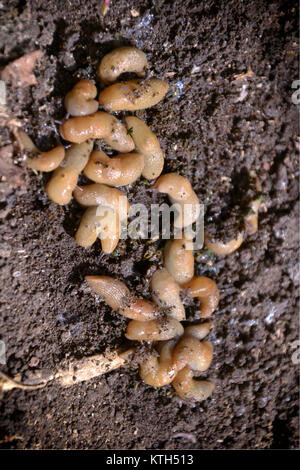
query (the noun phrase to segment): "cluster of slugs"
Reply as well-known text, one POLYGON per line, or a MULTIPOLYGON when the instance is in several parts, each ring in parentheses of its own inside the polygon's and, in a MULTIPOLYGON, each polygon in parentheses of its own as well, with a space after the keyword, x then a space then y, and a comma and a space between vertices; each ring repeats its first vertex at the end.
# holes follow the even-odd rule
MULTIPOLYGON (((89 247, 100 237, 103 253, 112 253, 118 244, 120 236, 120 222, 127 220, 130 205, 124 192, 116 188, 131 184, 141 176, 149 180, 156 180, 152 187, 168 196, 170 202, 189 208, 175 217, 174 228, 182 232, 182 236, 167 242, 164 249, 164 267, 154 272, 151 279, 152 301, 135 297, 122 281, 106 276, 86 276, 90 288, 113 310, 130 319, 126 332, 127 340, 152 342, 152 352, 145 358, 139 359, 141 380, 152 386, 160 387, 171 383, 180 397, 186 400, 204 400, 212 393, 214 386, 209 380, 195 380, 195 375, 206 370, 211 364, 213 353, 213 345, 205 339, 212 327, 210 321, 185 327, 181 323, 187 320, 180 294, 200 300, 199 318, 210 317, 219 304, 219 293, 216 283, 208 277, 194 275, 193 240, 186 236, 183 229, 193 224, 198 217, 199 201, 189 181, 176 173, 161 174, 164 166, 164 155, 157 138, 145 122, 135 116, 126 116, 122 121, 110 113, 118 111, 136 111, 153 106, 163 99, 168 89, 168 84, 156 78, 145 78, 147 58, 143 52, 133 47, 121 47, 104 56, 98 68, 99 80, 107 87, 101 91, 97 100, 97 87, 89 80, 80 80, 66 96, 64 102, 67 114, 59 129, 61 137, 72 144, 66 148, 62 145, 43 153, 39 151, 24 131, 19 132, 20 141, 27 155, 27 166, 35 171, 53 172, 45 190, 52 201, 61 205, 69 204, 72 198, 86 208, 75 237, 78 244, 83 247, 89 247), (103 139, 118 155, 110 157, 101 150, 94 149, 94 139, 103 139), (138 78, 116 83, 119 76, 126 72, 136 73, 138 78), (78 178, 82 172, 93 183, 78 187, 78 178)), ((230 253, 239 247, 243 240, 243 233, 237 239, 223 245, 206 237, 206 246, 216 254, 230 253)), ((246 231, 253 233, 257 228, 257 216, 260 202, 254 201, 252 211, 245 221, 246 231)))

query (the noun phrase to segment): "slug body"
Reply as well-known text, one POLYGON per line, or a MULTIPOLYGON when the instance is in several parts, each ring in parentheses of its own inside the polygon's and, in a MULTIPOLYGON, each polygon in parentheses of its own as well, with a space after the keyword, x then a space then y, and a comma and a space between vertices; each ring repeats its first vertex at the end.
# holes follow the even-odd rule
POLYGON ((144 157, 139 153, 121 154, 112 158, 108 157, 103 151, 92 151, 89 161, 84 170, 84 174, 91 180, 97 183, 102 183, 111 186, 122 186, 130 184, 137 180, 140 176, 144 167, 144 157))
POLYGON ((207 233, 205 233, 205 246, 213 253, 217 255, 225 255, 230 254, 237 250, 241 245, 243 243, 244 239, 243 233, 239 233, 236 238, 232 239, 227 242, 223 242, 219 240, 213 241, 207 233))
POLYGON ((97 94, 97 89, 95 85, 89 80, 83 79, 78 82, 73 88, 70 92, 68 92, 64 100, 64 105, 68 113, 69 113, 73 116, 83 116, 88 115, 94 113, 98 110, 98 102, 94 99, 97 94))
POLYGON ((104 107, 104 109, 111 112, 114 111, 134 111, 148 108, 155 105, 163 99, 168 89, 168 84, 161 80, 153 78, 147 80, 131 80, 121 83, 116 83, 104 89, 99 96, 99 104, 104 107))
POLYGON ((134 148, 134 143, 130 136, 127 133, 125 126, 115 117, 107 113, 101 111, 85 116, 73 117, 63 122, 63 123, 60 127, 60 135, 66 140, 76 143, 81 143, 91 138, 96 139, 102 139, 115 150, 121 152, 131 152, 134 148))
POLYGON ((257 232, 258 228, 258 214, 261 203, 261 199, 257 199, 253 201, 251 201, 250 206, 252 213, 245 216, 244 219, 245 231, 250 235, 252 235, 257 232))
POLYGON ((162 151, 158 140, 155 135, 147 125, 140 119, 134 116, 125 117, 125 119, 128 131, 130 131, 137 150, 144 156, 144 166, 142 174, 145 178, 150 180, 158 177, 162 172, 164 164, 164 155, 162 151))
POLYGON ((158 317, 160 312, 157 306, 153 303, 144 299, 140 299, 135 297, 133 297, 129 302, 127 306, 120 309, 120 314, 128 318, 142 322, 146 322, 154 319, 158 317))
POLYGON ((120 47, 112 51, 104 56, 98 68, 98 71, 100 79, 103 83, 108 84, 115 82, 120 75, 126 72, 132 72, 136 73, 139 77, 143 77, 145 75, 145 71, 147 67, 147 58, 145 54, 137 48, 133 47, 120 47))
POLYGON ((110 207, 115 210, 121 220, 126 219, 130 206, 126 194, 119 190, 108 186, 103 184, 94 183, 86 186, 77 186, 74 192, 74 197, 77 202, 83 206, 87 207, 92 206, 100 206, 110 207))
POLYGON ((200 207, 199 200, 190 183, 186 178, 176 173, 169 173, 159 177, 152 188, 156 188, 159 192, 167 194, 171 203, 175 205, 179 213, 175 218, 174 222, 174 226, 178 228, 186 227, 194 223, 200 215, 200 207))
POLYGON ((51 150, 47 152, 40 152, 38 148, 34 144, 30 137, 23 131, 19 129, 18 136, 23 147, 25 151, 33 155, 34 156, 27 156, 26 161, 27 167, 35 171, 50 172, 56 169, 60 165, 63 160, 65 156, 65 151, 64 146, 60 145, 51 150))
POLYGON ((109 276, 86 276, 85 279, 92 290, 108 305, 115 311, 117 311, 121 308, 127 305, 131 296, 130 292, 126 285, 122 282, 109 276))
POLYGON ((213 355, 213 347, 211 343, 205 340, 201 341, 193 337, 185 336, 178 342, 174 349, 173 358, 177 365, 179 370, 188 365, 191 369, 199 371, 203 371, 207 370, 211 363, 213 355))
POLYGON ((164 265, 165 267, 176 283, 181 284, 185 283, 192 279, 194 274, 194 265, 193 246, 193 242, 189 240, 183 239, 174 239, 166 243, 164 250, 164 265))
POLYGON ((177 393, 182 399, 187 400, 202 401, 208 398, 212 393, 214 389, 214 385, 212 382, 204 380, 197 381, 192 377, 194 377, 194 373, 190 367, 186 365, 182 370, 178 372, 172 384, 177 393))
POLYGON ((133 320, 137 320, 139 322, 146 322, 154 319, 158 317, 159 313, 158 307, 151 302, 144 299, 140 299, 132 296, 129 290, 124 283, 109 276, 85 276, 87 281, 92 290, 98 294, 102 300, 106 303, 115 311, 117 311, 122 315, 133 320))
POLYGON ((147 322, 143 321, 131 320, 128 325, 125 336, 128 338, 126 339, 141 341, 163 341, 171 339, 177 336, 182 335, 184 330, 182 325, 176 320, 172 318, 168 317, 169 318, 152 320, 147 322))
POLYGON ((146 360, 141 361, 140 366, 140 376, 143 381, 149 385, 155 387, 159 387, 170 384, 174 379, 177 372, 177 366, 175 362, 174 364, 172 353, 174 346, 172 341, 167 341, 162 347, 160 351, 159 357, 154 355, 150 355, 146 360))
POLYGON ((76 186, 79 174, 81 173, 87 163, 93 147, 93 142, 90 140, 80 144, 71 145, 73 146, 65 152, 64 166, 56 169, 52 175, 51 178, 46 187, 46 191, 50 199, 54 202, 61 205, 68 204, 71 200, 73 192, 76 186))
POLYGON ((181 286, 186 295, 192 298, 198 298, 200 301, 200 317, 205 318, 209 316, 214 312, 218 305, 220 296, 218 288, 215 282, 211 279, 207 277, 203 276, 196 276, 188 282, 181 286))
POLYGON ((212 325, 210 322, 208 322, 204 323, 191 325, 185 328, 184 332, 184 336, 187 336, 195 338, 201 341, 203 339, 208 335, 212 328, 212 325))
POLYGON ((120 229, 119 220, 116 212, 111 207, 89 207, 84 213, 77 231, 75 237, 78 244, 83 247, 86 248, 92 245, 99 236, 103 252, 107 254, 112 253, 118 244, 120 236, 120 229))
POLYGON ((179 321, 185 321, 185 310, 180 298, 180 289, 177 283, 173 279, 169 273, 166 269, 162 269, 154 272, 151 279, 151 287, 153 300, 164 310, 167 315, 179 321))

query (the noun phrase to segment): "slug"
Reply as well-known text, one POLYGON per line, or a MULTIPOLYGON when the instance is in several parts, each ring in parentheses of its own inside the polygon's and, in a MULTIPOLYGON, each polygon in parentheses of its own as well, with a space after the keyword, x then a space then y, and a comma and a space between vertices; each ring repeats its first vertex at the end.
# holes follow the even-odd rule
POLYGON ((257 199, 252 201, 251 201, 249 206, 250 206, 251 213, 247 215, 244 217, 245 231, 250 235, 252 235, 257 232, 258 228, 258 214, 261 203, 261 199, 257 199))
POLYGON ((122 47, 115 49, 103 57, 98 68, 98 72, 101 82, 108 84, 115 82, 122 73, 129 72, 135 72, 139 77, 143 77, 148 64, 147 63, 147 59, 146 54, 134 47, 126 47, 122 47))
POLYGON ((91 276, 85 276, 85 280, 86 280, 90 288, 109 306, 112 310, 117 311, 124 305, 125 306, 128 302, 131 296, 130 292, 126 285, 123 282, 109 276, 91 276))
POLYGON ((147 80, 136 79, 114 84, 109 86, 102 91, 99 96, 99 104, 104 107, 104 109, 110 112, 119 111, 135 111, 148 108, 155 105, 164 98, 169 86, 166 82, 152 77, 151 79, 147 80))
POLYGON ((174 346, 172 340, 163 344, 158 357, 156 355, 152 354, 145 360, 140 361, 140 366, 139 371, 141 379, 147 384, 154 387, 161 387, 169 384, 173 381, 178 370, 176 363, 174 363, 172 354, 174 346))
POLYGON ((186 295, 192 298, 198 298, 200 301, 200 309, 199 313, 201 318, 205 318, 209 316, 214 312, 218 305, 220 296, 218 288, 215 282, 211 279, 207 277, 203 276, 196 276, 189 281, 182 285, 182 289, 186 295))
POLYGON ((87 163, 93 147, 93 140, 89 140, 81 144, 73 144, 65 153, 64 165, 57 168, 52 175, 51 178, 46 187, 46 191, 50 199, 54 202, 60 205, 68 204, 71 200, 73 192, 77 184, 78 177, 87 163))
POLYGON ((77 202, 83 206, 87 207, 92 206, 97 206, 101 205, 106 207, 110 207, 115 210, 118 216, 121 221, 126 219, 130 206, 126 194, 119 190, 103 184, 96 183, 85 186, 77 186, 74 192, 74 197, 77 202))
POLYGON ((84 212, 78 229, 75 236, 76 242, 82 247, 86 248, 92 245, 99 236, 101 243, 102 251, 107 254, 112 253, 118 244, 120 236, 120 229, 118 216, 112 208, 108 207, 99 207, 90 207, 84 212))
POLYGON ((127 339, 139 341, 163 341, 171 339, 175 337, 183 334, 183 327, 180 322, 172 318, 168 317, 163 319, 157 319, 149 321, 143 321, 131 320, 128 325, 126 331, 125 335, 127 339))
POLYGON ((202 401, 208 398, 212 393, 215 387, 213 383, 204 379, 199 381, 194 379, 194 373, 190 367, 186 365, 182 370, 178 372, 172 383, 172 385, 177 393, 182 399, 187 400, 202 401))
POLYGON ((171 203, 176 205, 179 213, 175 218, 174 222, 174 226, 178 228, 186 227, 194 223, 200 215, 200 207, 199 200, 188 180, 182 176, 175 173, 169 173, 159 177, 158 179, 152 187, 162 193, 166 193, 171 203))
POLYGON ((73 116, 83 116, 95 113, 98 109, 98 102, 94 99, 97 94, 97 89, 95 85, 89 80, 83 79, 78 82, 73 88, 70 92, 68 92, 64 100, 64 105, 68 113, 73 116))
POLYGON ((239 232, 236 238, 232 239, 227 242, 223 242, 219 240, 214 241, 206 232, 204 236, 205 247, 211 251, 213 253, 219 255, 225 255, 230 254, 237 250, 241 245, 243 243, 244 239, 243 233, 239 232))
POLYGON ((167 242, 164 249, 164 265, 167 270, 172 277, 175 282, 179 284, 183 284, 189 281, 193 278, 194 274, 194 264, 193 247, 193 243, 191 240, 183 239, 175 239, 167 242))
POLYGON ((125 127, 116 117, 104 112, 100 111, 86 116, 74 117, 64 121, 60 126, 59 130, 61 135, 64 139, 74 143, 81 143, 91 138, 96 139, 102 139, 115 150, 123 153, 131 152, 134 148, 134 143, 127 131, 125 127))
POLYGON ((158 140, 155 135, 147 125, 140 119, 134 116, 126 116, 125 120, 127 128, 135 144, 137 151, 143 155, 144 159, 144 167, 142 171, 142 176, 149 180, 159 177, 163 169, 164 163, 164 156, 158 140))
POLYGON ((173 279, 166 269, 162 269, 154 272, 151 279, 151 283, 152 297, 155 302, 164 310, 167 315, 179 321, 184 321, 186 318, 185 314, 185 310, 180 298, 180 288, 176 282, 173 279))
POLYGON ((64 146, 60 145, 51 150, 47 152, 42 152, 36 147, 31 139, 23 130, 18 130, 18 137, 25 151, 33 156, 27 156, 26 161, 27 167, 33 170, 37 171, 46 172, 50 172, 56 169, 60 165, 63 160, 65 156, 65 151, 64 146))
POLYGON ((152 302, 132 296, 129 290, 124 283, 108 276, 86 276, 86 279, 91 289, 98 294, 101 299, 114 310, 119 312, 122 315, 130 319, 142 322, 153 320, 158 317, 160 313, 158 307, 152 302))
POLYGON ((129 153, 117 155, 116 157, 110 158, 104 152, 95 150, 92 153, 89 160, 84 170, 84 174, 91 180, 97 183, 102 183, 111 186, 122 186, 130 184, 137 180, 142 173, 144 166, 144 157, 139 153, 129 153))
POLYGON ((204 340, 200 341, 192 336, 183 336, 175 347, 173 353, 173 358, 176 363, 179 371, 180 370, 187 365, 192 369, 199 371, 203 371, 207 370, 211 363, 213 355, 213 348, 212 344, 208 341, 204 340))

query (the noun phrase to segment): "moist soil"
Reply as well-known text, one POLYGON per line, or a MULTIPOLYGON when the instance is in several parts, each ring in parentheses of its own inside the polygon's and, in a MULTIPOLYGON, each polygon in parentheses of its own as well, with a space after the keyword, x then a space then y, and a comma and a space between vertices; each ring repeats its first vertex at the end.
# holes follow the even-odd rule
MULTIPOLYGON (((221 295, 219 307, 213 315, 214 327, 209 337, 214 346, 213 363, 205 375, 217 385, 212 396, 202 403, 187 403, 177 397, 170 386, 155 389, 141 382, 135 364, 65 389, 54 383, 35 391, 14 389, 2 395, 0 406, 0 439, 2 448, 51 449, 227 449, 298 448, 298 389, 297 366, 292 359, 298 334, 298 288, 299 284, 298 247, 298 110, 292 99, 292 82, 298 78, 298 1, 143 1, 113 0, 106 16, 101 16, 99 0, 1 1, 0 60, 1 67, 33 50, 42 50, 43 56, 34 69, 37 84, 24 87, 7 83, 7 107, 40 148, 46 151, 59 141, 57 123, 64 115, 63 98, 79 78, 96 79, 97 65, 105 53, 117 46, 130 44, 142 48, 151 63, 149 74, 168 81, 171 86, 165 99, 154 107, 138 113, 157 134, 166 155, 164 172, 174 171, 187 177, 206 208, 206 225, 210 233, 222 238, 232 233, 247 203, 244 195, 251 195, 251 174, 260 179, 262 199, 258 232, 247 238, 238 251, 226 257, 216 256, 204 249, 196 251, 196 273, 210 276, 217 282, 221 295)), ((44 188, 49 176, 26 170, 9 126, 1 129, 1 148, 5 147, 13 170, 20 178, 2 178, 0 210, 1 325, 0 338, 6 344, 6 363, 0 370, 25 381, 29 374, 53 372, 67 362, 111 350, 123 345, 127 320, 115 313, 90 292, 84 280, 86 274, 108 274, 123 280, 136 294, 149 297, 149 278, 154 269, 162 264, 163 241, 122 240, 113 254, 102 256, 99 242, 89 249, 78 247, 73 238, 83 211, 75 202, 63 207, 54 204, 46 196, 44 188)), ((149 188, 149 183, 142 178, 126 189, 130 202, 149 204, 168 200, 149 188)), ((188 321, 196 320, 195 305, 187 305, 188 321)))

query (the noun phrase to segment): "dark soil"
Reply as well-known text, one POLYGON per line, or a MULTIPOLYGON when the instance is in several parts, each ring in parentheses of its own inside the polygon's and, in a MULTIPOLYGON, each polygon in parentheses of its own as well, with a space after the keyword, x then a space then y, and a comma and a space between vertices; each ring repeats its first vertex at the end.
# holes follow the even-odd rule
MULTIPOLYGON (((37 391, 12 390, 3 396, 0 405, 0 439, 4 448, 125 449, 298 448, 298 395, 297 366, 292 363, 293 342, 298 339, 298 287, 300 278, 298 262, 298 110, 291 100, 293 80, 298 79, 298 2, 283 0, 268 2, 246 0, 162 1, 113 0, 106 18, 101 17, 99 0, 1 1, 0 64, 4 66, 26 53, 39 49, 45 54, 35 70, 38 85, 22 89, 8 86, 8 107, 41 148, 48 149, 59 139, 54 122, 64 116, 63 97, 80 76, 95 78, 96 65, 107 51, 121 44, 134 44, 148 55, 152 74, 170 82, 170 89, 165 100, 141 114, 157 134, 166 154, 165 172, 176 171, 189 178, 200 199, 208 208, 206 221, 212 232, 221 230, 223 214, 235 214, 236 221, 242 208, 239 184, 254 171, 261 181, 264 204, 259 216, 259 231, 245 241, 238 251, 226 257, 215 257, 205 250, 196 252, 196 272, 215 278, 221 292, 220 306, 214 315, 215 325, 210 337, 214 345, 214 360, 206 375, 217 385, 211 398, 197 405, 185 403, 173 394, 172 386, 155 389, 142 383, 135 368, 126 368, 64 390, 54 384, 37 391), (252 72, 244 79, 235 76, 246 72, 250 66, 252 72), (135 17, 130 12, 134 9, 140 14, 135 17)), ((110 274, 124 280, 138 294, 148 295, 149 271, 161 262, 162 242, 122 241, 113 255, 101 257, 100 243, 86 250, 77 246, 73 238, 82 210, 74 203, 62 208, 50 202, 43 190, 48 177, 26 171, 26 187, 1 183, 0 221, 1 315, 0 339, 6 342, 7 363, 0 368, 11 376, 55 369, 65 360, 86 357, 123 344, 126 321, 94 298, 83 281, 86 274, 110 274)), ((163 196, 156 196, 141 179, 128 190, 130 201, 148 203, 166 200, 163 196)), ((14 142, 8 127, 1 130, 1 148, 14 142)), ((22 164, 15 145, 14 158, 19 168, 22 164)), ((189 306, 189 320, 193 319, 194 308, 189 306)))

